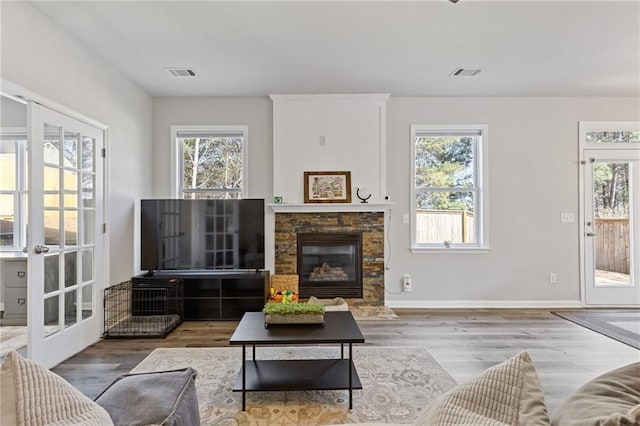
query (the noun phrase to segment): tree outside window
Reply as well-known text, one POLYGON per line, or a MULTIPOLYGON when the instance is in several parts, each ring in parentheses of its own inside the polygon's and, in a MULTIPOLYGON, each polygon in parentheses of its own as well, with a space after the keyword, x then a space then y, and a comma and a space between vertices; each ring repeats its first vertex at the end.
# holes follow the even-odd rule
POLYGON ((413 248, 443 248, 477 246, 482 247, 482 186, 481 175, 482 129, 435 128, 426 126, 412 126, 414 162, 414 183, 413 248))
POLYGON ((244 161, 246 146, 246 130, 218 130, 212 128, 207 131, 177 131, 177 140, 178 150, 181 160, 181 176, 177 176, 179 180, 180 195, 184 198, 198 199, 209 198, 221 199, 242 198, 244 188, 245 172, 244 161))
POLYGON ((608 162, 604 163, 597 163, 594 167, 594 209, 595 217, 605 219, 628 219, 629 215, 629 163, 621 163, 608 162))

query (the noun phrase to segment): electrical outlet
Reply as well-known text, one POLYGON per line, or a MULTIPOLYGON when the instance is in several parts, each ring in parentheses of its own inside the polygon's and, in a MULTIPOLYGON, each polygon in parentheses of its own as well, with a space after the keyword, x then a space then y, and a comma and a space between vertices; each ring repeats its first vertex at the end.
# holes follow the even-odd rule
POLYGON ((557 274, 552 272, 552 273, 549 274, 549 283, 553 283, 553 284, 557 283, 557 274))
POLYGON ((574 214, 570 212, 562 212, 561 215, 561 223, 573 223, 574 221, 574 214))
POLYGON ((409 274, 403 274, 403 291, 408 292, 409 292, 413 289, 412 288, 411 278, 409 274))

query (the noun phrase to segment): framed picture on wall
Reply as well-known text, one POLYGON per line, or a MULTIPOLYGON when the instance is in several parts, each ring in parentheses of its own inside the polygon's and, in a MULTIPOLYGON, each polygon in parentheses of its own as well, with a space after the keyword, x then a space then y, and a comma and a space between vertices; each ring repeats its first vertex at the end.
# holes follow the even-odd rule
POLYGON ((351 180, 350 171, 320 171, 318 172, 304 172, 304 203, 351 203, 351 180))

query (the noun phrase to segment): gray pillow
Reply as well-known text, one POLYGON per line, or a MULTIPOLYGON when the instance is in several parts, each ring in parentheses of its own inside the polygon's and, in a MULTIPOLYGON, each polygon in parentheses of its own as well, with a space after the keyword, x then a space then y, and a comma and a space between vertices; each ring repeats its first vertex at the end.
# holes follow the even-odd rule
POLYGON ((552 420, 552 425, 565 426, 587 426, 591 425, 606 426, 614 426, 621 425, 628 426, 640 424, 640 361, 606 373, 585 384, 563 402, 554 413, 552 420))
POLYGON ((107 411, 116 426, 160 425, 167 426, 185 426, 200 425, 199 409, 195 385, 196 371, 191 368, 177 370, 124 375, 119 377, 94 400, 107 411))

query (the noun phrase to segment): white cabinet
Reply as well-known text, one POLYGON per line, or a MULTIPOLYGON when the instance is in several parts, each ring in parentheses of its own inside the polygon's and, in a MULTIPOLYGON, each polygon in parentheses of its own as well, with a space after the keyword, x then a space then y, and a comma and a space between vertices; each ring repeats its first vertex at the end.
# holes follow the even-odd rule
POLYGON ((27 258, 8 258, 2 259, 1 272, 2 284, 1 286, 4 292, 4 313, 2 321, 2 325, 27 325, 27 258))

